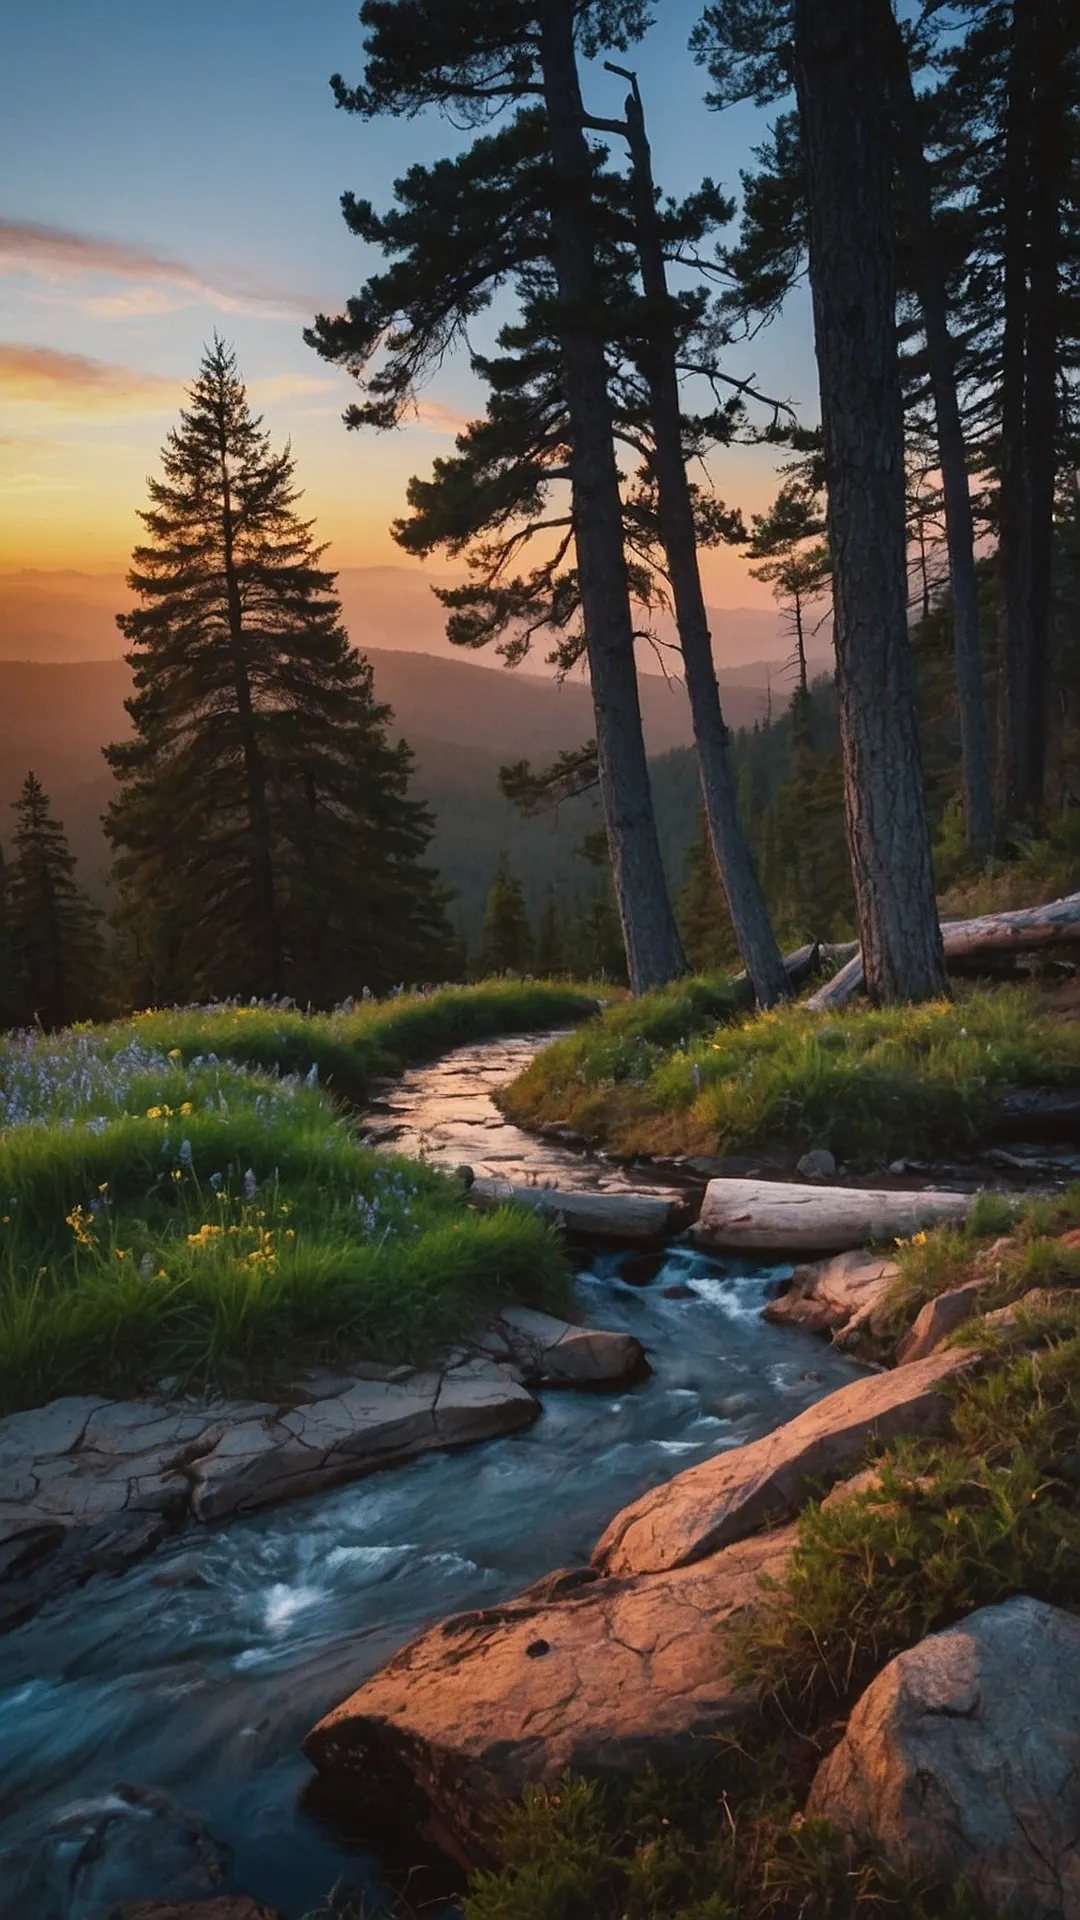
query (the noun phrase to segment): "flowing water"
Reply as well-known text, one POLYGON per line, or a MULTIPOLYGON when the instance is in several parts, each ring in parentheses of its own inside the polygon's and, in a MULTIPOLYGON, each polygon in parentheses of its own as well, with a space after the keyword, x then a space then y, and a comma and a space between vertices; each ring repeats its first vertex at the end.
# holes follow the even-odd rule
MULTIPOLYGON (((302 1734, 419 1627, 449 1612, 499 1601, 552 1567, 583 1562, 608 1518, 637 1493, 711 1454, 755 1438, 853 1376, 853 1365, 812 1337, 762 1322, 761 1307, 782 1274, 673 1245, 652 1280, 639 1254, 604 1252, 577 1276, 578 1302, 590 1322, 634 1332, 648 1350, 653 1378, 625 1392, 547 1394, 542 1416, 528 1432, 444 1454, 243 1521, 183 1535, 119 1578, 99 1577, 0 1641, 0 1914, 19 1920, 106 1920, 115 1901, 132 1895, 191 1897, 201 1890, 193 1814, 226 1852, 225 1887, 245 1890, 299 1920, 340 1880, 363 1890, 370 1915, 381 1911, 382 1866, 299 1754, 302 1734), (141 1802, 114 1791, 121 1781, 164 1797, 141 1802)), ((392 1095, 393 1123, 409 1128, 393 1144, 511 1176, 618 1187, 619 1173, 531 1139, 500 1121, 489 1091, 520 1068, 539 1040, 470 1048, 408 1078, 392 1095)))

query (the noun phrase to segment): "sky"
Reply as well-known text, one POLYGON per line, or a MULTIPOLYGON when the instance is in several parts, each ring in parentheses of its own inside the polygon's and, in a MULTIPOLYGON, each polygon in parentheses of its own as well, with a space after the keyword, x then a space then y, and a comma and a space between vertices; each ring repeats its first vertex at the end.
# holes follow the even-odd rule
MULTIPOLYGON (((340 422, 353 382, 306 347, 301 331, 317 311, 336 312, 379 259, 346 232, 338 201, 346 187, 384 206, 405 167, 454 149, 462 137, 440 117, 366 124, 335 109, 327 80, 334 71, 359 78, 362 45, 354 0, 5 0, 0 125, 0 570, 69 568, 113 574, 126 567, 148 476, 214 328, 234 344, 249 391, 277 443, 291 437, 306 505, 337 566, 409 565, 388 534, 411 474, 426 471, 476 405, 478 390, 463 361, 444 365, 423 399, 418 419, 393 435, 348 434, 340 422)), ((632 57, 641 75, 659 183, 672 192, 688 191, 707 172, 731 189, 767 123, 750 107, 719 116, 704 108, 705 77, 686 51, 699 0, 657 0, 657 25, 632 57)), ((813 415, 816 389, 806 302, 798 297, 789 315, 732 356, 731 367, 813 415)), ((714 456, 709 475, 723 498, 760 510, 775 491, 775 453, 731 448, 714 456)), ((705 555, 708 595, 717 605, 770 605, 770 589, 750 579, 740 555, 705 555)), ((586 77, 594 111, 617 114, 624 84, 599 71, 586 77)))

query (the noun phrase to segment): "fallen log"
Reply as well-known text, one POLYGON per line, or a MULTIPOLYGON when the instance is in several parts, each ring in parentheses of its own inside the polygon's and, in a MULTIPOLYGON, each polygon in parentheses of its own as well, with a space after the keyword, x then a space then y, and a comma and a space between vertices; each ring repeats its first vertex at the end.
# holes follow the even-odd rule
POLYGON ((485 1209, 510 1204, 526 1206, 573 1234, 585 1237, 652 1244, 668 1237, 685 1223, 684 1209, 678 1200, 642 1193, 600 1193, 518 1185, 499 1178, 476 1178, 468 1190, 469 1203, 485 1209))
POLYGON ((709 1247, 777 1252, 838 1252, 878 1242, 907 1238, 924 1227, 965 1220, 974 1196, 930 1190, 906 1192, 717 1178, 708 1184, 700 1217, 692 1232, 698 1243, 709 1247))
MULTIPOLYGON (((1016 953, 1039 950, 1051 945, 1068 942, 1080 943, 1080 892, 1041 906, 981 916, 966 920, 943 922, 941 930, 947 963, 967 960, 980 954, 1016 953)), ((807 998, 804 1004, 809 1011, 833 1011, 847 1004, 865 985, 861 950, 832 978, 807 998)))
MULTIPOLYGON (((814 940, 783 957, 783 964, 792 990, 798 990, 817 970, 822 947, 814 940)), ((752 984, 746 971, 742 970, 732 977, 731 986, 739 1004, 753 1005, 755 995, 752 984)))

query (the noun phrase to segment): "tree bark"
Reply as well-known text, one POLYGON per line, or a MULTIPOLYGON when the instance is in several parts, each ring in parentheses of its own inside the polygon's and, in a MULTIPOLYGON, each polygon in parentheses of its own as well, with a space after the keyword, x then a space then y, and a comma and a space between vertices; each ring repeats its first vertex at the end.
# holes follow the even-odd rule
POLYGON ((700 1243, 721 1248, 780 1251, 841 1251, 909 1235, 925 1226, 965 1220, 974 1196, 929 1190, 911 1192, 760 1182, 742 1179, 715 1179, 708 1183, 702 1211, 692 1236, 700 1243))
POLYGON ((994 841, 994 817, 983 679, 978 584, 975 564, 973 519, 964 439, 955 372, 955 355, 949 330, 946 285, 934 221, 931 188, 907 52, 889 0, 879 0, 889 49, 891 97, 899 168, 914 241, 916 273, 934 404, 946 519, 946 534, 952 595, 957 692, 967 841, 979 854, 990 854, 994 841))
POLYGON ((837 672, 847 831, 868 992, 877 1003, 936 998, 946 987, 916 726, 913 665, 908 637, 903 417, 896 334, 886 47, 876 0, 795 0, 796 80, 810 200, 810 272, 819 373, 836 614, 837 672))
POLYGON ((592 180, 576 60, 571 0, 549 0, 542 25, 541 58, 553 171, 552 229, 553 255, 561 309, 559 324, 564 391, 570 423, 573 515, 580 590, 595 717, 600 786, 632 990, 637 994, 686 972, 686 963, 667 891, 651 797, 634 656, 634 641, 600 299, 597 290, 591 220, 592 180))
POLYGON ((696 744, 705 817, 739 950, 758 1003, 767 1008, 790 996, 790 985, 738 807, 738 797, 719 692, 698 558, 692 499, 685 466, 675 335, 644 115, 636 85, 626 101, 627 135, 631 155, 637 241, 643 289, 648 313, 645 364, 653 432, 653 462, 661 536, 667 558, 696 744))
POLYGON ((1013 6, 1013 26, 1008 69, 1004 168, 1003 317, 999 529, 998 804, 1006 826, 1023 816, 1031 725, 1030 694, 1033 675, 1031 626, 1031 522, 1025 442, 1026 382, 1028 366, 1027 189, 1031 126, 1031 50, 1026 3, 1013 6))

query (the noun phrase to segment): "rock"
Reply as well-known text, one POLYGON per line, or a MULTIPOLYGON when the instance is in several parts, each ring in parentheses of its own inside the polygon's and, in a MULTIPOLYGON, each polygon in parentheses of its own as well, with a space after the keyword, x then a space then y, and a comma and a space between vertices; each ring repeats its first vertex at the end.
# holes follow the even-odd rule
POLYGON ((227 1855, 199 1818, 153 1790, 118 1782, 96 1799, 69 1807, 44 1825, 26 1834, 0 1857, 0 1886, 4 1913, 31 1920, 99 1920, 120 1902, 146 1896, 152 1888, 165 1884, 174 1888, 180 1900, 197 1900, 214 1894, 226 1875, 227 1855))
POLYGON ((648 1370, 642 1345, 628 1334, 577 1326, 526 1308, 514 1307, 504 1310, 498 1324, 524 1380, 534 1385, 559 1386, 610 1385, 640 1377, 648 1370))
POLYGON ((621 1511, 605 1531, 594 1552, 593 1565, 608 1574, 628 1576, 687 1566, 763 1526, 794 1515, 816 1483, 832 1479, 858 1462, 872 1437, 931 1434, 941 1427, 948 1406, 944 1383, 972 1365, 975 1355, 950 1349, 911 1366, 857 1380, 816 1402, 793 1420, 745 1447, 728 1450, 683 1472, 621 1511))
POLYGON ((241 1895, 223 1895, 209 1900, 179 1903, 169 1900, 131 1901, 114 1908, 108 1920, 284 1920, 281 1912, 241 1895))
POLYGON ((694 1289, 685 1283, 679 1282, 662 1289, 662 1298, 674 1300, 681 1300, 695 1298, 694 1289))
POLYGON ((851 1334, 865 1326, 876 1332, 875 1320, 900 1272, 895 1261, 858 1250, 837 1255, 829 1260, 796 1267, 789 1290, 767 1304, 763 1317, 774 1323, 793 1323, 815 1331, 851 1334))
POLYGON ((506 1605, 451 1618, 414 1641, 313 1729, 303 1744, 306 1755, 321 1771, 353 1776, 358 1796, 384 1791, 398 1811, 411 1793, 434 1810, 473 1861, 486 1857, 501 1808, 531 1783, 555 1783, 566 1768, 603 1773, 690 1762, 700 1756, 702 1739, 738 1727, 753 1710, 753 1700, 727 1677, 724 1660, 724 1630, 743 1609, 759 1600, 761 1576, 780 1577, 794 1542, 793 1528, 738 1543, 696 1566, 641 1580, 600 1579, 588 1568, 551 1575, 506 1605))
POLYGON ((817 1180, 829 1180, 835 1178, 837 1171, 837 1165, 834 1155, 826 1148, 815 1148, 803 1155, 797 1162, 796 1171, 805 1178, 817 1180))
POLYGON ((1036 1316, 1067 1308, 1076 1308, 1078 1296, 1074 1290, 1062 1290, 1043 1288, 1035 1288, 1029 1290, 1018 1300, 983 1315, 984 1324, 1003 1332, 1016 1326, 1021 1316, 1036 1316))
POLYGON ((896 1357, 898 1365, 906 1365, 924 1358, 938 1349, 953 1332, 977 1313, 977 1300, 985 1281, 974 1280, 938 1295, 924 1304, 911 1328, 898 1345, 896 1357))
POLYGON ((928 1190, 905 1192, 833 1186, 817 1188, 781 1182, 715 1179, 708 1184, 701 1214, 693 1233, 700 1243, 725 1249, 842 1251, 913 1234, 919 1228, 966 1219, 972 1203, 972 1195, 928 1190))
POLYGON ((904 1873, 949 1881, 964 1876, 993 1913, 1033 1920, 1073 1920, 1080 1912, 1080 1619, 1026 1595, 983 1610, 895 1658, 872 1683, 854 1708, 842 1741, 817 1770, 808 1810, 825 1817, 904 1873))
POLYGON ((358 1381, 337 1398, 297 1407, 278 1417, 256 1417, 230 1426, 213 1447, 191 1464, 191 1510, 196 1519, 211 1520, 293 1498, 411 1458, 432 1447, 454 1445, 517 1430, 531 1423, 540 1411, 536 1400, 492 1362, 476 1361, 469 1374, 413 1373, 405 1382, 358 1381))

